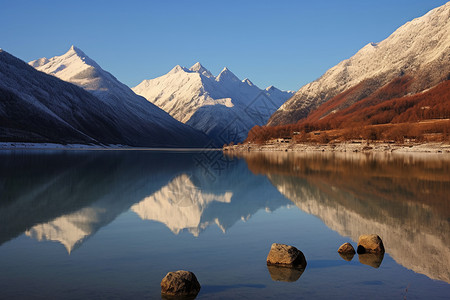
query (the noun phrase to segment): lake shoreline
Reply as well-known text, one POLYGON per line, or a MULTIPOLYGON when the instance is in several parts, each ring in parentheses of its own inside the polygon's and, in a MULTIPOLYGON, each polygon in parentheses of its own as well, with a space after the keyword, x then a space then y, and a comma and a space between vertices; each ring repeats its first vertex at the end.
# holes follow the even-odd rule
POLYGON ((203 151, 222 151, 222 148, 197 148, 153 147, 133 147, 125 145, 105 145, 97 144, 99 145, 91 144, 68 144, 46 143, 38 143, 16 142, 0 142, 0 151, 23 150, 54 150, 87 151, 128 151, 172 151, 176 152, 181 151, 190 151, 194 152, 203 151))
POLYGON ((252 144, 254 143, 228 146, 223 146, 223 151, 232 153, 235 152, 361 152, 370 153, 374 152, 379 153, 389 153, 393 152, 400 153, 437 153, 450 154, 450 143, 396 143, 378 142, 356 141, 351 141, 347 142, 325 144, 299 143, 285 143, 279 142, 267 144, 252 144))

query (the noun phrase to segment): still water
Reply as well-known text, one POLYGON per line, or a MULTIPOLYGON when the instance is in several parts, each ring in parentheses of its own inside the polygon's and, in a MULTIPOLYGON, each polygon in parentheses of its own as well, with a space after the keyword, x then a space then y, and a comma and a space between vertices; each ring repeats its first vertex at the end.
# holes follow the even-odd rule
POLYGON ((443 155, 397 155, 258 153, 235 157, 224 156, 218 152, 92 151, 3 151, 0 155, 0 299, 47 299, 160 298, 160 282, 167 272, 182 269, 194 271, 202 287, 197 299, 318 299, 322 298, 415 299, 448 299, 450 295, 450 157, 443 155), (294 245, 304 253, 308 264, 304 273, 294 274, 286 270, 268 269, 265 259, 273 242, 294 245), (380 234, 386 249, 384 257, 365 258, 356 256, 350 261, 343 260, 336 251, 343 242, 351 242, 355 247, 359 234, 380 234))

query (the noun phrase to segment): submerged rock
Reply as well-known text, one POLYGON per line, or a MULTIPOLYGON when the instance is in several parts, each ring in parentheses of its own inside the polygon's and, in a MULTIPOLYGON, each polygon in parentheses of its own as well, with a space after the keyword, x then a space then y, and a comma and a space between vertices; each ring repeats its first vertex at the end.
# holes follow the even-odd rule
POLYGON ((358 241, 357 252, 358 254, 371 253, 384 253, 385 251, 383 243, 381 239, 378 235, 374 234, 369 234, 371 235, 362 235, 360 236, 358 241))
POLYGON ((267 257, 267 265, 274 265, 284 267, 306 268, 307 263, 304 254, 299 250, 295 247, 287 245, 282 244, 274 243, 271 247, 270 251, 267 257))
POLYGON ((200 291, 201 287, 194 273, 188 271, 180 270, 174 272, 170 272, 162 279, 161 284, 161 294, 164 296, 177 296, 190 297, 194 298, 200 291))
POLYGON ((303 273, 304 272, 304 268, 290 268, 282 266, 272 265, 267 265, 268 270, 272 280, 274 281, 293 282, 297 281, 303 273))

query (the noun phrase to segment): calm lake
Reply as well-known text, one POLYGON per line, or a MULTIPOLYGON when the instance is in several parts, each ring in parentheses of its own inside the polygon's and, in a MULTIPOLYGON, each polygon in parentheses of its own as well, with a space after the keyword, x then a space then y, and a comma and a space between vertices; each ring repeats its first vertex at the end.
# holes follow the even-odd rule
POLYGON ((0 151, 0 299, 94 299, 137 298, 160 299, 160 282, 167 272, 184 269, 195 273, 202 287, 197 299, 287 299, 291 298, 450 299, 450 156, 442 154, 415 155, 373 154, 345 154, 257 153, 236 157, 223 156, 221 152, 95 151, 29 151, 0 151), (308 262, 304 273, 266 267, 266 257, 273 242, 293 245, 303 252, 308 262), (377 233, 383 240, 386 251, 384 257, 367 257, 355 255, 351 261, 345 260, 336 252, 340 245, 349 241, 355 248, 359 235, 377 233))

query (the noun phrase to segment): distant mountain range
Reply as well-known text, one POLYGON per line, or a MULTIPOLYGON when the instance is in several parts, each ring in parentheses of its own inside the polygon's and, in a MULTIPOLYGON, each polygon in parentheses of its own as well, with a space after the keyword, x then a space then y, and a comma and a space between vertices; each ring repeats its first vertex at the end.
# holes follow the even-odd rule
MULTIPOLYGON (((282 91, 272 86, 261 90, 248 79, 241 80, 226 67, 216 77, 198 62, 188 69, 178 65, 161 77, 143 81, 131 90, 73 45, 66 54, 48 59, 40 58, 29 63, 34 69, 5 51, 0 50, 0 142, 17 142, 110 145, 121 145, 139 147, 197 147, 220 146, 226 143, 243 141, 253 126, 266 124, 265 131, 269 131, 273 126, 294 124, 313 130, 352 128, 358 126, 412 122, 435 118, 450 119, 450 2, 404 25, 382 42, 368 44, 353 56, 327 71, 323 76, 301 88, 298 92, 282 91)), ((300 130, 289 127, 291 132, 300 130)), ((259 135, 256 129, 251 135, 259 135)))
POLYGON ((437 101, 432 101, 428 104, 421 100, 406 98, 404 102, 408 102, 403 109, 393 109, 405 97, 409 97, 427 91, 450 79, 450 2, 402 26, 386 39, 379 43, 371 43, 365 46, 352 57, 341 62, 329 70, 318 79, 304 86, 272 115, 267 126, 293 124, 305 119, 308 123, 315 122, 326 123, 332 127, 337 127, 346 122, 346 126, 355 126, 377 113, 376 117, 369 124, 389 123, 400 114, 411 108, 410 114, 401 118, 410 121, 417 121, 420 117, 411 117, 412 110, 420 112, 426 109, 425 113, 431 117, 449 118, 450 113, 447 108, 443 108, 442 103, 450 104, 448 87, 438 87, 439 91, 434 92, 446 96, 437 101), (367 111, 368 107, 377 107, 386 113, 367 111), (382 107, 382 103, 397 98, 397 103, 391 102, 382 107))
POLYGON ((168 73, 155 79, 145 80, 132 89, 135 92, 166 111, 176 119, 206 133, 220 145, 231 142, 240 142, 246 137, 248 132, 253 126, 265 124, 271 115, 288 99, 294 94, 290 91, 282 91, 272 86, 262 90, 255 85, 248 79, 241 80, 227 68, 223 69, 218 76, 214 76, 198 62, 188 69, 178 65, 168 73))
POLYGON ((53 77, 38 71, 5 51, 0 50, 0 127, 0 141, 15 142, 32 142, 36 143, 49 142, 67 144, 96 144, 111 145, 118 144, 130 146, 159 147, 201 147, 208 143, 208 138, 200 132, 175 120, 162 110, 135 94, 111 75, 102 69, 77 48, 73 47, 61 57, 48 60, 42 59, 32 62, 33 66, 47 70, 53 77), (59 79, 55 76, 71 81, 87 90, 59 79))
POLYGON ((97 98, 99 107, 95 109, 87 106, 81 108, 101 117, 108 109, 112 115, 105 116, 107 125, 113 127, 117 126, 117 143, 133 146, 205 146, 208 142, 207 137, 187 126, 175 120, 162 110, 134 93, 131 89, 119 81, 111 74, 104 70, 94 61, 78 48, 72 46, 66 54, 48 59, 42 58, 28 63, 38 70, 49 74, 60 79, 74 84, 86 90, 97 98))

